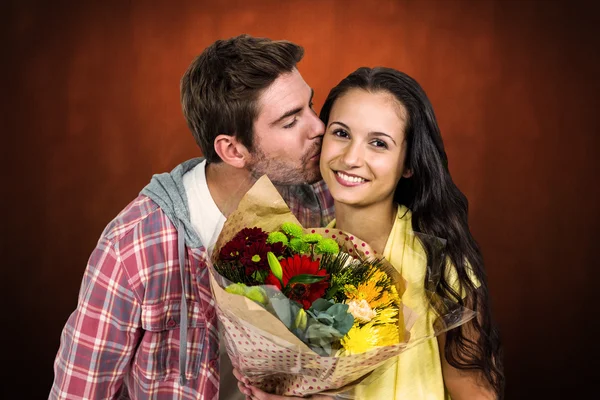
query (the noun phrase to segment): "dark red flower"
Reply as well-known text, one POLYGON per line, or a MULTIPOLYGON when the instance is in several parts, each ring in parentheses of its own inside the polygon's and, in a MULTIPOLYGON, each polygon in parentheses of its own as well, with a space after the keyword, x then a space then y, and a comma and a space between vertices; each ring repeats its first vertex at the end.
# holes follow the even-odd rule
POLYGON ((270 272, 265 281, 265 284, 270 284, 275 286, 282 290, 286 288, 285 292, 287 297, 301 304, 304 309, 308 309, 316 299, 323 297, 326 291, 329 286, 329 282, 327 281, 328 275, 325 270, 319 269, 319 261, 313 261, 309 256, 303 255, 301 256, 297 255, 280 260, 280 262, 283 272, 282 278, 283 284, 270 272), (300 283, 296 283, 288 284, 292 277, 304 274, 317 275, 326 277, 322 281, 310 284, 300 283))
POLYGON ((252 228, 245 228, 240 231, 233 239, 241 239, 248 245, 255 243, 266 243, 266 241, 268 234, 260 228, 256 227, 252 228))
POLYGON ((242 264, 246 269, 246 274, 251 275, 254 271, 259 270, 265 270, 269 269, 267 257, 267 253, 269 250, 268 246, 264 243, 260 242, 256 242, 245 248, 242 256, 240 260, 242 264))
POLYGON ((225 244, 222 248, 220 252, 220 259, 224 261, 238 261, 242 256, 246 248, 246 244, 243 240, 238 238, 234 238, 225 244))
POLYGON ((285 250, 285 246, 280 242, 275 242, 277 243, 270 244, 269 247, 270 247, 270 251, 274 253, 274 255, 278 258, 281 256, 283 256, 285 250))

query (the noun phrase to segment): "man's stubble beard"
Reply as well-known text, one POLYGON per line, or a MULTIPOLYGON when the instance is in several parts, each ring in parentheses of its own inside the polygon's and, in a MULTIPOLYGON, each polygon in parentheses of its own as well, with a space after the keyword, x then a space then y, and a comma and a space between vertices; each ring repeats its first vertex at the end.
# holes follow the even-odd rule
POLYGON ((322 179, 319 166, 310 171, 306 167, 310 158, 314 156, 317 151, 320 151, 321 143, 320 141, 304 154, 300 160, 300 164, 296 166, 281 160, 268 158, 262 150, 257 144, 252 153, 252 163, 247 167, 254 178, 257 179, 266 174, 273 184, 278 185, 289 185, 312 184, 317 182, 322 179))

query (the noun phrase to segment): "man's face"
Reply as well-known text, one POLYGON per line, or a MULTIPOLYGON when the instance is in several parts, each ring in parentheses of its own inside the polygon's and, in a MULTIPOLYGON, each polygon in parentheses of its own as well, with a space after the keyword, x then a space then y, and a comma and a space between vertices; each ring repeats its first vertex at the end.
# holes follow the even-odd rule
POLYGON ((258 116, 254 124, 254 150, 251 155, 252 158, 248 166, 256 178, 266 174, 273 183, 281 185, 287 185, 318 182, 321 178, 319 166, 321 142, 324 131, 324 125, 312 109, 312 102, 313 92, 295 68, 292 72, 281 75, 261 94, 258 100, 258 116))

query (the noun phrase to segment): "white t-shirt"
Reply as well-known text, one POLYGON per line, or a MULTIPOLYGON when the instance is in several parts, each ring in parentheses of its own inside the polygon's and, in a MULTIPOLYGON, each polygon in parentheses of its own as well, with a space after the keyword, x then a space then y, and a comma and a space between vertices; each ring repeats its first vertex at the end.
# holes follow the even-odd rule
MULTIPOLYGON (((187 197, 190 216, 190 220, 202 243, 210 254, 227 218, 220 212, 211 195, 207 184, 205 171, 206 165, 206 159, 182 176, 187 197)), ((244 400, 245 396, 240 392, 237 385, 237 380, 232 372, 233 368, 230 360, 227 354, 224 341, 220 333, 220 384, 219 399, 244 400)))
POLYGON ((183 182, 187 197, 190 216, 190 220, 196 232, 200 237, 202 243, 207 250, 211 251, 223 227, 226 218, 221 212, 215 203, 211 195, 207 184, 205 171, 206 165, 206 160, 204 160, 183 176, 183 182))

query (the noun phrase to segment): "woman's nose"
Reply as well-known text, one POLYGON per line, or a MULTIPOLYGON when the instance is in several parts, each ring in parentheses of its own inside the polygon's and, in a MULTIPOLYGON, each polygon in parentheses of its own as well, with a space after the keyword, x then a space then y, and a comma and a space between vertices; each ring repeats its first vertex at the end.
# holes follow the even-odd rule
POLYGON ((341 159, 344 164, 349 167, 358 167, 362 166, 364 159, 362 150, 360 145, 356 143, 350 143, 345 147, 344 152, 341 159))

